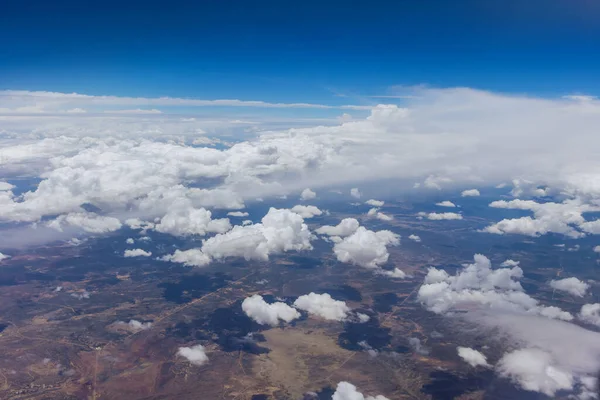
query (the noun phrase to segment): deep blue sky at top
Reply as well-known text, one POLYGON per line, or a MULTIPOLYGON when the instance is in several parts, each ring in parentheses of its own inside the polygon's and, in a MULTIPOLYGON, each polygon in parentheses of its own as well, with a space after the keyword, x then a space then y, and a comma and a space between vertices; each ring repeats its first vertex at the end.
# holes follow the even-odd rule
POLYGON ((205 98, 232 98, 274 101, 353 102, 332 94, 386 94, 386 88, 395 85, 467 86, 492 90, 554 96, 569 93, 600 94, 600 0, 461 0, 329 1, 173 0, 156 2, 149 0, 93 1, 3 0, 0 9, 0 89, 23 89, 140 96, 166 95, 205 98))

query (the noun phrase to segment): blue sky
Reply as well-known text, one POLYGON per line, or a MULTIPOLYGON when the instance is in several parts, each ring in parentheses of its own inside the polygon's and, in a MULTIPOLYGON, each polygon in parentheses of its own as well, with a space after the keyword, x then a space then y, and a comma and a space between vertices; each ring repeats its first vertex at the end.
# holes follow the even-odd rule
POLYGON ((295 2, 269 1, 105 1, 101 3, 78 1, 35 1, 4 3, 0 21, 0 89, 43 90, 113 95, 256 99, 268 101, 304 101, 334 104, 349 103, 341 94, 354 99, 367 95, 391 94, 389 88, 396 85, 466 86, 497 91, 549 96, 576 93, 597 94, 600 90, 600 2, 590 0, 422 1, 309 1, 295 2))

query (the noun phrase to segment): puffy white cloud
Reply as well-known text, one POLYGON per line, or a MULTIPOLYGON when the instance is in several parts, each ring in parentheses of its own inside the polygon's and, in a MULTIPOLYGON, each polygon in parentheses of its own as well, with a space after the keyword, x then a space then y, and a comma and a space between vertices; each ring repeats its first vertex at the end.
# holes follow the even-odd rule
POLYGON ((369 199, 364 203, 370 205, 374 207, 381 207, 386 203, 383 201, 373 199, 369 199))
POLYGON ((300 198, 302 200, 310 200, 316 198, 316 193, 309 188, 305 188, 301 193, 300 198))
POLYGON ((477 253, 474 257, 474 263, 466 265, 455 275, 449 275, 446 271, 430 268, 418 293, 418 300, 422 302, 428 310, 441 314, 462 307, 472 307, 476 306, 498 310, 542 315, 546 317, 567 320, 574 319, 571 314, 553 306, 541 306, 537 300, 526 294, 518 280, 523 277, 523 271, 520 267, 492 269, 490 259, 477 253))
POLYGON ((482 366, 489 367, 486 356, 480 352, 474 349, 466 347, 458 347, 457 350, 459 356, 466 362, 473 367, 482 366))
POLYGON ((343 237, 351 235, 358 229, 360 225, 358 221, 354 218, 345 218, 336 226, 328 226, 330 225, 323 226, 315 230, 316 233, 331 236, 336 236, 343 237))
POLYGON ((586 222, 582 214, 586 212, 596 211, 600 211, 599 207, 583 203, 581 199, 570 199, 566 200, 562 203, 549 202, 545 203, 540 203, 530 200, 524 200, 516 199, 511 201, 500 200, 490 203, 489 207, 498 208, 528 210, 534 213, 534 218, 529 216, 513 219, 505 219, 489 226, 484 230, 489 233, 502 234, 506 233, 521 234, 531 236, 536 236, 543 235, 550 232, 563 234, 569 237, 576 238, 585 236, 585 233, 578 231, 575 226, 586 232, 594 233, 594 225, 595 221, 590 222, 586 222))
POLYGON ((363 227, 359 227, 354 233, 335 244, 333 250, 338 260, 342 262, 355 264, 367 268, 378 269, 380 265, 385 264, 390 256, 386 246, 389 245, 398 245, 400 242, 400 236, 388 230, 383 230, 375 232, 367 229, 363 227))
POLYGON ((376 272, 378 274, 393 278, 403 279, 407 277, 407 274, 403 271, 398 268, 395 268, 392 270, 377 269, 376 272))
POLYGON ((549 285, 554 289, 561 291, 567 292, 574 296, 581 297, 585 296, 586 293, 590 286, 589 284, 578 279, 578 278, 573 277, 557 280, 552 280, 549 285))
POLYGON ((119 219, 111 217, 97 215, 93 213, 68 213, 70 214, 60 215, 55 219, 47 223, 48 226, 57 230, 61 231, 66 227, 77 227, 82 229, 87 232, 94 233, 105 233, 115 231, 121 228, 122 225, 119 219))
POLYGON ((297 205, 293 207, 292 206, 291 211, 297 214, 304 218, 313 218, 314 216, 318 216, 323 214, 323 213, 318 207, 314 206, 297 205))
POLYGON ((205 350, 204 346, 200 345, 195 345, 191 347, 179 347, 177 354, 187 359, 190 363, 195 365, 200 366, 208 362, 209 360, 205 350))
POLYGON ((593 250, 594 252, 599 253, 600 253, 600 245, 596 246, 593 248, 593 250))
POLYGON ((461 192, 461 197, 475 197, 480 196, 480 193, 478 189, 469 189, 461 192))
POLYGON ((408 239, 412 240, 416 242, 421 242, 421 238, 418 235, 412 234, 408 236, 408 239))
POLYGON ((444 201, 436 203, 437 206, 446 207, 456 207, 456 205, 452 202, 447 200, 445 201, 444 201))
POLYGON ((213 260, 220 260, 230 257, 242 257, 248 260, 268 260, 270 254, 276 254, 291 251, 311 250, 311 233, 301 216, 289 210, 270 208, 269 212, 262 218, 261 223, 239 226, 235 226, 228 232, 216 235, 204 241, 202 247, 184 251, 176 250, 174 254, 165 256, 162 260, 182 263, 193 266, 203 266, 208 264, 213 260))
POLYGON ((374 217, 383 221, 389 221, 393 220, 393 217, 385 214, 381 212, 379 212, 379 208, 372 208, 368 211, 367 215, 371 217, 374 217))
POLYGON ((4 260, 5 259, 10 258, 10 256, 8 255, 6 255, 0 252, 0 261, 4 260))
POLYGON ((242 302, 242 308, 245 314, 260 324, 275 326, 282 320, 288 322, 301 317, 300 313, 293 308, 282 302, 277 302, 270 304, 266 303, 261 295, 254 295, 247 298, 242 302))
POLYGON ((382 395, 372 396, 365 396, 357 390, 356 386, 355 386, 348 382, 343 381, 339 382, 333 395, 331 400, 390 400, 382 395))
POLYGON ((169 210, 154 227, 155 230, 164 233, 168 233, 175 236, 179 236, 198 235, 203 236, 210 232, 223 233, 232 228, 229 219, 225 218, 221 219, 211 219, 212 213, 204 208, 196 209, 192 207, 189 200, 182 201, 177 201, 171 206, 169 210))
POLYGON ((552 397, 558 390, 572 390, 574 383, 574 376, 569 372, 556 367, 552 358, 552 355, 540 349, 532 348, 526 348, 513 351, 504 355, 496 365, 496 369, 500 376, 507 377, 524 389, 530 391, 540 392, 552 397))
POLYGON ((12 190, 15 186, 7 182, 1 181, 0 182, 0 191, 7 191, 12 190))
POLYGON ((298 297, 294 303, 294 306, 299 309, 306 311, 310 314, 329 320, 343 321, 347 318, 350 311, 350 308, 342 301, 334 300, 328 293, 320 294, 312 293, 298 297))
POLYGON ((134 239, 132 238, 128 238, 127 240, 126 238, 126 243, 129 244, 134 244, 134 239))
POLYGON ((595 325, 600 327, 600 303, 595 303, 593 304, 584 304, 582 307, 578 316, 579 319, 587 323, 595 325))
POLYGON ((245 217, 249 216, 249 213, 247 212, 235 211, 231 211, 233 212, 228 212, 227 215, 233 217, 245 217))
POLYGON ((140 256, 144 257, 148 257, 152 255, 152 253, 139 248, 135 248, 137 249, 129 249, 125 250, 124 255, 124 257, 140 257, 140 256))
POLYGON ((71 293, 71 296, 78 299, 79 300, 85 299, 89 299, 91 294, 86 290, 81 291, 83 292, 79 292, 71 293))
POLYGON ((350 195, 355 198, 358 199, 360 199, 362 197, 362 193, 360 192, 358 188, 352 188, 350 191, 350 195))
POLYGON ((431 213, 419 212, 418 215, 420 217, 425 217, 430 220, 462 220, 463 218, 461 214, 449 212, 443 213, 437 213, 433 212, 431 213))
POLYGON ((138 331, 150 329, 152 326, 152 322, 148 322, 144 323, 133 319, 128 322, 121 321, 117 321, 116 324, 125 326, 129 329, 134 331, 138 331))

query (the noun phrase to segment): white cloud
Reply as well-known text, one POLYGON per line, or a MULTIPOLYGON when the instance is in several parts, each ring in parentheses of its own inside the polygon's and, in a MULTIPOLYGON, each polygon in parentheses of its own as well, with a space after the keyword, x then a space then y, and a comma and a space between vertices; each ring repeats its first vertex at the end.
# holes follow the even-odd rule
POLYGON ((519 266, 520 263, 521 262, 510 259, 508 259, 506 260, 499 265, 502 267, 514 267, 519 266))
POLYGON ((7 191, 12 190, 15 186, 7 182, 1 181, 0 182, 0 191, 7 191))
POLYGON ((368 200, 364 203, 370 205, 374 207, 381 207, 386 203, 383 201, 372 199, 368 200))
POLYGON ((593 250, 594 252, 599 253, 600 253, 600 245, 596 246, 593 248, 593 250))
POLYGON ((297 308, 306 311, 310 314, 329 320, 343 321, 347 318, 350 311, 350 308, 342 301, 334 300, 328 293, 318 294, 312 292, 307 295, 303 295, 297 298, 293 305, 297 308))
POLYGON ((360 199, 362 197, 362 193, 360 192, 358 188, 352 188, 350 191, 350 195, 355 198, 358 199, 360 199))
POLYGON ((291 211, 299 215, 304 218, 312 218, 315 216, 319 216, 323 214, 323 213, 318 207, 314 206, 297 205, 293 207, 292 206, 291 211))
POLYGON ((152 253, 139 248, 135 248, 137 249, 128 249, 124 251, 124 257, 148 257, 152 255, 152 253))
POLYGON ((261 223, 239 226, 235 226, 228 232, 216 235, 204 241, 202 247, 184 251, 176 250, 174 254, 163 257, 163 260, 182 263, 193 266, 203 266, 208 264, 213 260, 220 260, 230 257, 242 257, 248 260, 268 260, 270 254, 276 254, 291 251, 311 250, 311 233, 301 216, 289 210, 270 208, 269 212, 262 218, 261 223))
POLYGON ((468 189, 470 190, 465 190, 461 192, 461 197, 475 197, 480 196, 480 193, 478 189, 468 189))
POLYGON ((497 364, 496 369, 499 375, 510 379, 524 389, 530 391, 534 391, 543 393, 552 398, 558 390, 572 390, 574 383, 574 379, 571 373, 554 366, 554 361, 551 354, 535 348, 528 348, 513 351, 504 355, 497 364))
POLYGON ((134 239, 132 238, 128 238, 127 240, 126 238, 126 243, 129 244, 134 244, 134 239))
POLYGON ((301 317, 298 311, 284 303, 280 302, 276 302, 271 304, 266 303, 261 295, 254 295, 245 299, 242 304, 242 308, 245 314, 260 324, 275 326, 282 320, 288 322, 301 317))
POLYGON ((600 303, 595 303, 593 304, 584 304, 581 309, 580 313, 578 314, 578 318, 583 321, 587 323, 595 325, 600 327, 600 303))
POLYGON ((471 366, 474 367, 480 366, 489 367, 486 356, 480 352, 474 349, 466 347, 458 347, 457 350, 459 356, 466 362, 471 366))
POLYGON ((581 297, 585 296, 586 293, 590 286, 589 284, 578 279, 574 277, 567 278, 558 280, 553 280, 549 283, 551 287, 557 290, 566 292, 574 296, 581 297))
POLYGON ((159 110, 155 109, 141 109, 137 108, 139 109, 134 109, 112 110, 108 110, 104 111, 105 113, 120 114, 161 114, 163 113, 159 110))
POLYGON ((523 275, 523 271, 520 267, 492 269, 490 259, 477 253, 474 257, 474 263, 466 265, 454 275, 450 275, 446 272, 432 267, 424 279, 424 283, 418 291, 418 299, 428 310, 440 314, 463 307, 485 307, 512 312, 542 315, 549 318, 572 320, 574 316, 554 306, 543 306, 535 299, 525 293, 519 281, 523 275))
POLYGON ((315 198, 316 198, 316 193, 310 189, 308 187, 301 192, 300 199, 305 201, 307 200, 311 200, 315 198))
POLYGON ((381 265, 386 263, 389 257, 389 253, 386 246, 389 245, 398 245, 400 242, 400 236, 388 230, 383 230, 375 232, 367 229, 363 227, 359 227, 354 233, 335 244, 333 250, 338 260, 342 262, 355 264, 367 268, 376 269, 381 265))
POLYGON ((105 233, 115 231, 121 228, 122 224, 117 218, 97 215, 93 213, 68 213, 70 214, 61 215, 47 223, 48 226, 62 232, 65 227, 77 227, 82 229, 87 232, 94 233, 105 233))
POLYGON ((209 232, 220 233, 226 232, 232 227, 228 218, 218 219, 212 219, 212 213, 204 208, 196 209, 191 206, 191 201, 187 200, 177 201, 172 204, 168 211, 161 219, 159 223, 155 225, 154 229, 159 232, 166 233, 176 236, 198 235, 203 236, 209 232))
POLYGON ((231 211, 233 212, 228 212, 227 215, 233 217, 245 217, 249 216, 249 213, 247 212, 235 211, 231 211))
POLYGON ((124 325, 128 327, 130 329, 134 331, 138 331, 150 329, 152 326, 152 322, 148 322, 144 323, 133 319, 128 322, 120 321, 115 322, 118 325, 124 325))
POLYGON ((177 354, 183 357, 188 360, 191 364, 195 365, 200 366, 208 362, 209 360, 205 350, 204 346, 200 345, 196 345, 191 347, 179 347, 177 354))
POLYGON ((453 202, 446 200, 447 201, 443 201, 435 204, 438 206, 445 207, 456 207, 456 206, 453 202))
POLYGON ((443 213, 434 213, 436 212, 431 213, 419 212, 418 215, 420 217, 425 217, 430 220, 462 220, 463 218, 461 214, 449 212, 443 213))
POLYGON ((81 291, 83 292, 79 292, 71 293, 71 296, 78 299, 79 300, 85 299, 89 299, 91 294, 86 290, 81 291))
POLYGON ((393 270, 389 270, 379 269, 376 270, 376 273, 382 275, 392 278, 403 279, 407 277, 407 274, 403 271, 398 268, 394 268, 393 270))
POLYGON ((358 221, 354 218, 345 218, 336 226, 328 226, 330 225, 323 226, 315 230, 316 233, 331 236, 336 236, 343 237, 351 235, 358 229, 360 225, 358 221))
POLYGON ((393 220, 393 217, 385 214, 381 212, 379 212, 379 208, 372 208, 368 211, 367 215, 371 217, 374 217, 383 221, 389 221, 393 220))
POLYGON ((412 234, 408 236, 408 239, 412 240, 416 242, 421 242, 421 238, 418 235, 412 234))
POLYGON ((332 396, 332 400, 390 400, 382 395, 372 396, 366 396, 359 392, 355 386, 348 382, 343 381, 338 383, 336 390, 332 396))
POLYGON ((10 256, 8 255, 6 255, 0 252, 0 261, 4 260, 5 259, 10 258, 10 256))

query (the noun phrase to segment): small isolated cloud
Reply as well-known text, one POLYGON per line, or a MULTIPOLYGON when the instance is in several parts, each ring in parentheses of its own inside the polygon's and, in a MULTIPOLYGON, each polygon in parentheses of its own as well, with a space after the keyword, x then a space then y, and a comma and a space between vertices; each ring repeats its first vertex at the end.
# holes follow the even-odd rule
POLYGON ((520 263, 521 262, 510 259, 508 259, 506 260, 499 265, 502 267, 514 267, 519 266, 520 263))
POLYGON ((443 213, 434 213, 436 212, 431 213, 419 212, 418 215, 420 218, 425 217, 430 220, 462 220, 463 218, 461 214, 449 212, 443 213))
POLYGON ((579 319, 587 323, 595 325, 600 327, 600 303, 595 303, 593 304, 587 304, 583 305, 578 316, 579 319))
POLYGON ((133 319, 128 322, 120 321, 116 322, 117 325, 125 326, 129 329, 133 331, 138 331, 150 329, 152 327, 152 323, 150 322, 142 322, 133 319))
POLYGON ((350 191, 350 195, 355 198, 358 199, 360 199, 362 197, 362 193, 360 192, 358 188, 352 188, 350 191))
POLYGON ((83 290, 85 291, 75 293, 71 293, 71 296, 80 300, 84 299, 88 299, 90 298, 90 294, 87 290, 83 290))
POLYGON ((323 213, 318 207, 314 206, 297 205, 293 207, 292 206, 291 211, 299 215, 304 218, 312 218, 315 216, 319 216, 323 214, 323 213))
POLYGON ((187 250, 176 250, 173 254, 164 256, 160 260, 184 264, 184 265, 189 266, 201 267, 210 264, 211 258, 207 255, 203 253, 201 249, 191 249, 187 250))
POLYGON ((176 236, 181 236, 198 235, 203 236, 210 232, 215 233, 223 233, 228 231, 232 227, 228 218, 218 219, 212 219, 212 212, 203 208, 197 209, 192 206, 188 200, 177 201, 171 206, 166 214, 161 218, 159 223, 155 225, 154 229, 159 232, 166 233, 176 236))
POLYGON ((177 354, 187 359, 191 364, 195 365, 200 366, 208 362, 209 360, 206 354, 204 346, 200 345, 196 345, 191 347, 179 347, 177 354))
POLYGON ((341 241, 335 244, 333 250, 338 260, 342 262, 355 264, 366 268, 377 269, 388 261, 389 253, 386 246, 391 245, 399 245, 400 241, 400 236, 388 230, 374 231, 369 230, 363 227, 359 227, 352 235, 346 237, 341 241))
POLYGON ((480 196, 480 193, 478 189, 469 189, 461 192, 461 197, 475 197, 480 196))
POLYGON ((386 276, 392 278, 394 278, 403 279, 407 277, 407 274, 403 271, 398 268, 395 268, 392 270, 377 269, 376 272, 377 274, 386 276))
POLYGON ((227 216, 236 217, 245 217, 249 216, 249 214, 248 212, 234 211, 233 212, 229 212, 228 211, 227 216))
POLYGON ((307 200, 311 200, 315 198, 316 198, 316 193, 309 188, 306 188, 301 192, 300 199, 305 201, 307 200))
POLYGON ((458 347, 457 350, 459 356, 466 362, 473 367, 482 366, 489 367, 486 356, 480 352, 474 349, 466 347, 458 347))
POLYGON ((5 259, 10 258, 10 256, 8 255, 6 255, 0 252, 0 261, 4 260, 5 259))
POLYGON ((415 337, 411 337, 410 339, 409 337, 409 344, 413 351, 417 353, 417 354, 424 355, 424 356, 429 354, 429 349, 427 348, 422 344, 420 339, 415 337))
POLYGON ((596 246, 593 248, 593 250, 594 252, 599 253, 600 253, 600 245, 596 246))
POLYGON ((270 304, 265 302, 262 296, 258 295, 254 295, 247 298, 242 302, 242 308, 245 314, 259 324, 275 326, 282 320, 288 322, 301 317, 300 313, 293 308, 282 302, 277 302, 270 304))
POLYGON ((358 221, 354 218, 345 218, 336 226, 331 226, 327 225, 316 229, 315 233, 331 236, 336 236, 343 237, 348 236, 354 233, 358 229, 360 225, 358 221))
POLYGON ((368 200, 364 203, 370 205, 374 207, 381 207, 386 203, 383 201, 372 199, 368 200))
POLYGON ((540 349, 536 348, 527 348, 513 351, 504 355, 499 361, 496 367, 496 372, 501 376, 509 379, 517 385, 526 390, 544 393, 548 396, 553 397, 558 390, 573 390, 574 378, 571 373, 556 366, 551 354, 540 349))
POLYGON ((553 280, 550 282, 550 286, 555 289, 561 291, 566 292, 574 296, 581 297, 585 296, 586 293, 590 286, 589 284, 578 279, 574 277, 567 278, 558 280, 553 280))
POLYGON ((390 400, 384 396, 380 395, 374 396, 366 396, 359 392, 355 386, 348 382, 343 381, 338 383, 336 390, 332 396, 332 400, 390 400))
POLYGON ((307 295, 303 295, 297 298, 293 305, 297 308, 306 311, 310 314, 329 320, 343 321, 347 318, 350 308, 342 301, 334 300, 328 293, 318 294, 312 292, 307 295))
POLYGON ((447 201, 443 201, 435 204, 438 206, 445 207, 456 207, 456 206, 453 202, 446 200, 447 201))
POLYGON ((126 239, 126 244, 134 244, 134 240, 133 238, 130 238, 126 239))
POLYGON ((412 240, 416 242, 421 242, 421 238, 418 235, 412 234, 409 237, 408 235, 408 239, 412 240))
POLYGON ((372 208, 368 211, 367 215, 371 217, 374 217, 383 221, 389 221, 393 220, 393 217, 388 215, 381 212, 379 212, 379 208, 372 208))
POLYGON ((137 249, 131 249, 125 250, 124 255, 124 257, 148 257, 152 255, 152 253, 139 248, 135 248, 137 249))

